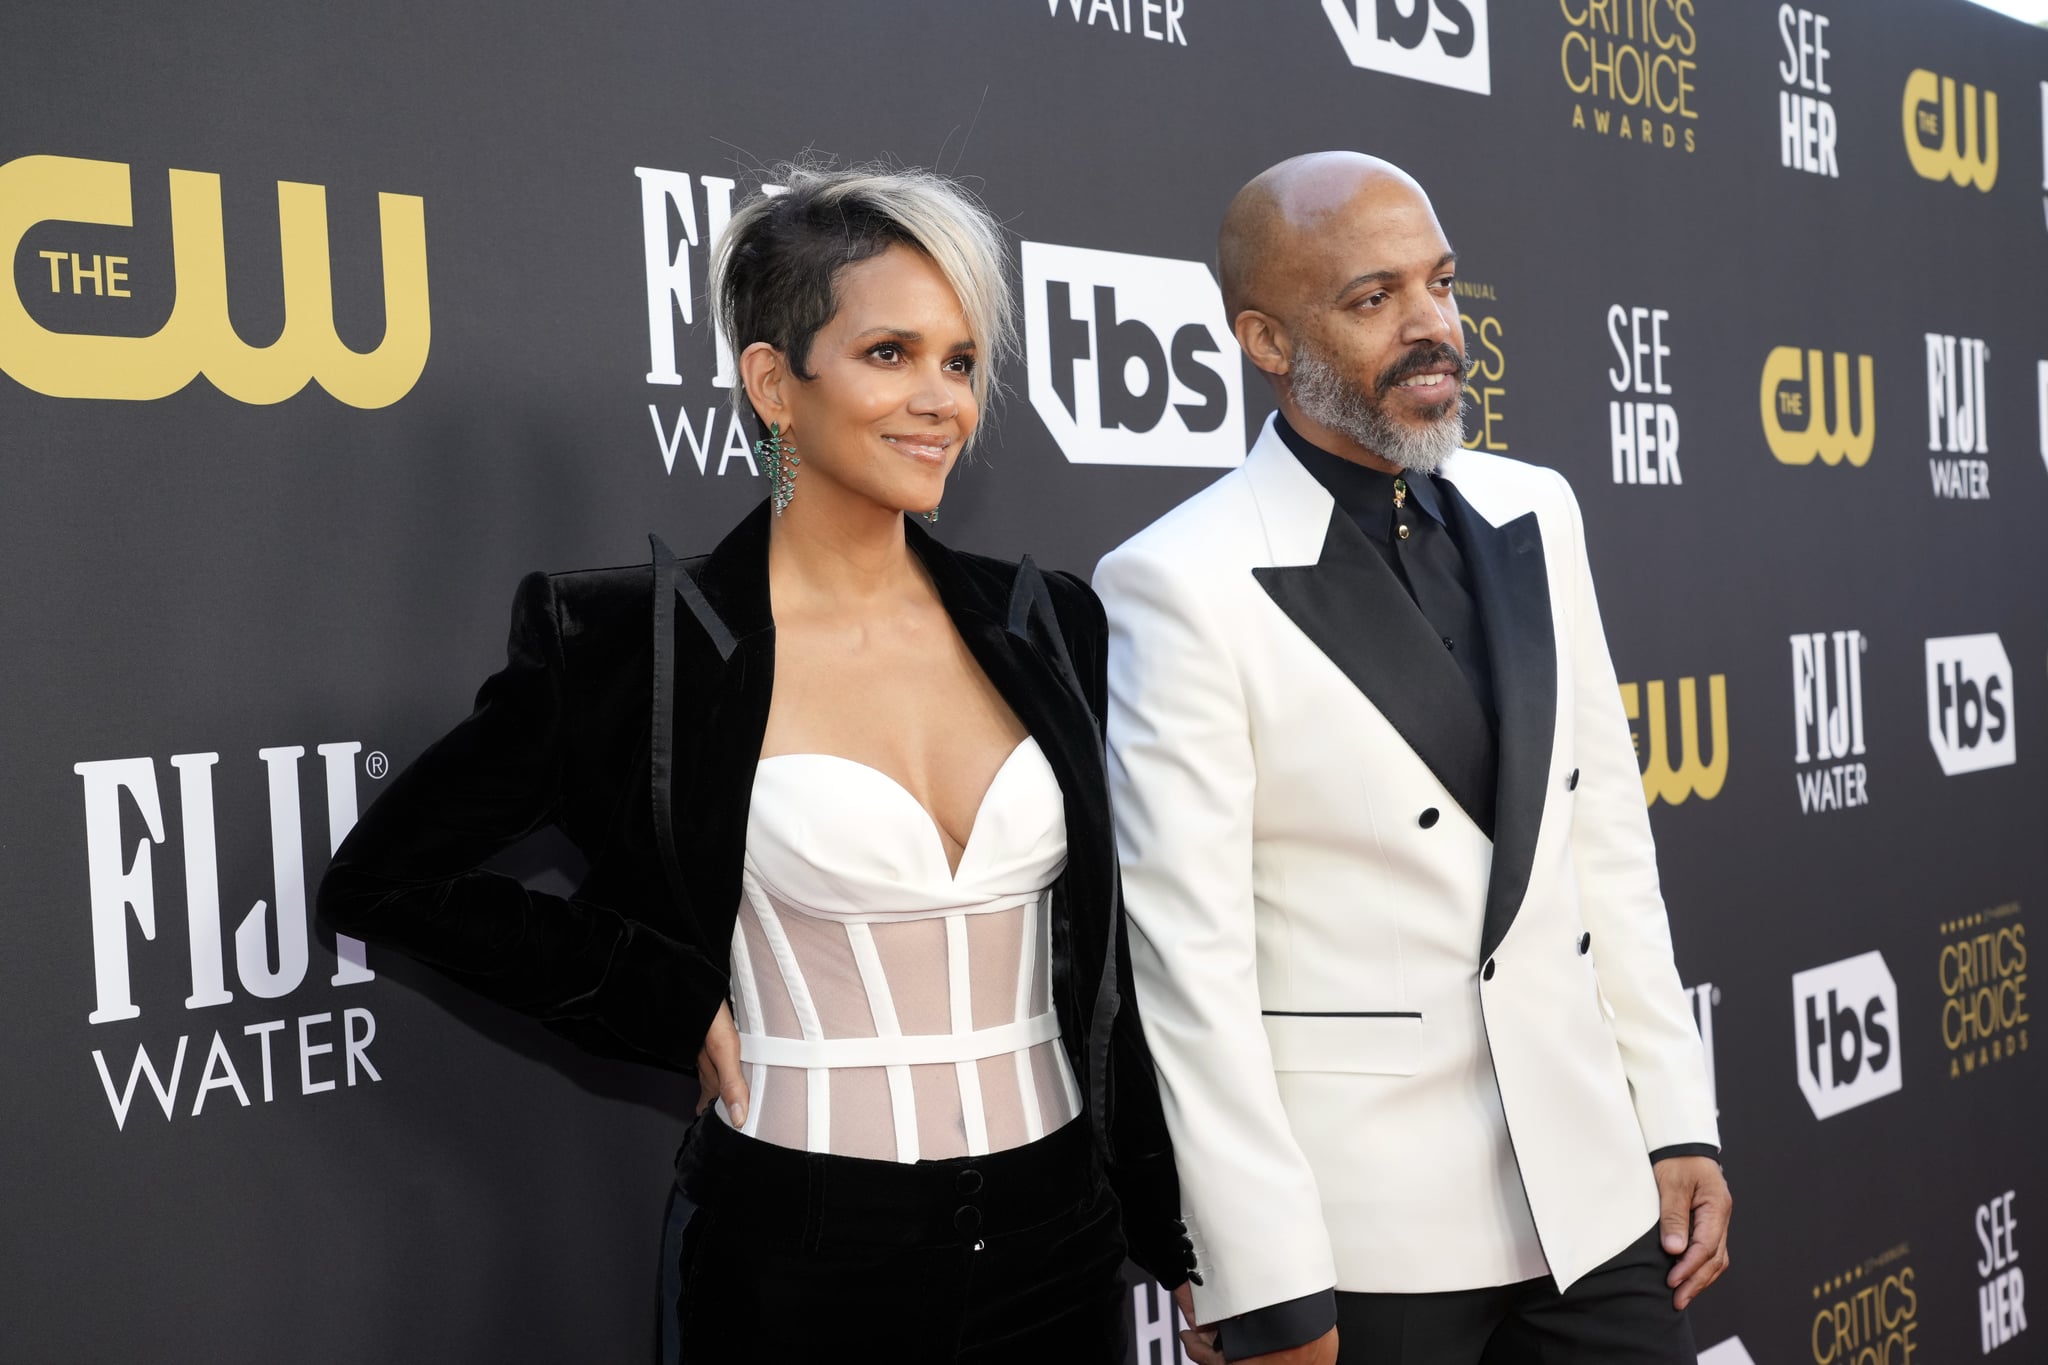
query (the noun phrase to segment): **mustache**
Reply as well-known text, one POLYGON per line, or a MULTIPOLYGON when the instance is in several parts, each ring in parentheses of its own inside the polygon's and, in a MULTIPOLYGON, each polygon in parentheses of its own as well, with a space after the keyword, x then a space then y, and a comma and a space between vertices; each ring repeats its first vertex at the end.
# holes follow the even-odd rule
POLYGON ((1470 373, 1474 362, 1448 343, 1417 346, 1381 373, 1374 381, 1374 397, 1383 397, 1394 386, 1409 378, 1429 370, 1448 365, 1461 384, 1470 373))

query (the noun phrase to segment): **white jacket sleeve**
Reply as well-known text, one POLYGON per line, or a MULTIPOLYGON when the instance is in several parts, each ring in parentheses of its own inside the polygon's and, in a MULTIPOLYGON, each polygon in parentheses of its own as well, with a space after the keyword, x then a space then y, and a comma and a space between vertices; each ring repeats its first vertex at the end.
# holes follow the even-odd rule
POLYGON ((1246 704, 1230 643, 1204 613, 1200 589, 1174 568, 1127 546, 1102 561, 1094 581, 1109 619, 1109 766, 1136 984, 1180 1177, 1182 1202, 1203 1283, 1193 1289, 1199 1318, 1213 1321, 1327 1290, 1336 1283, 1334 1265, 1316 1183, 1281 1106, 1258 994, 1253 883, 1254 754, 1246 704))
POLYGON ((1571 515, 1576 596, 1569 613, 1575 698, 1576 762, 1581 771, 1571 841, 1583 920, 1592 935, 1592 951, 1600 989, 1611 1006, 1614 1031, 1648 1152, 1693 1142, 1718 1145, 1718 1133, 1702 1045, 1677 972, 1642 783, 1594 593, 1582 517, 1569 485, 1558 480, 1571 515))

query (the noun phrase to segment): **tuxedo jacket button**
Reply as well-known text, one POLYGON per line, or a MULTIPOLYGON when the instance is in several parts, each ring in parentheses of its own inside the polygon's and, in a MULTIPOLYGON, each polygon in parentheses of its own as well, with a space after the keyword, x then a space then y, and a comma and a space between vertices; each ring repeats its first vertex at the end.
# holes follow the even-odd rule
POLYGON ((1578 952, 1582 957, 1590 951, 1591 936, 1590 932, 1583 932, 1578 941, 1578 952))
POLYGON ((1437 824, 1441 814, 1438 809, 1434 807, 1423 809, 1419 817, 1418 822, 1421 828, 1426 829, 1432 828, 1437 824))
POLYGON ((1494 958, 1488 958, 1484 964, 1481 975, 1483 980, 1489 981, 1494 978, 1496 971, 1496 964, 1494 958))

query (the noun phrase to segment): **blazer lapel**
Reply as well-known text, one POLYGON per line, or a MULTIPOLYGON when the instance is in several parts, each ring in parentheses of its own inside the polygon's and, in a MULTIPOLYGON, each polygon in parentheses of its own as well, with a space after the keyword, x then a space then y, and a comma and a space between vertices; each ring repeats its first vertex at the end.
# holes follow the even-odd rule
POLYGON ((664 871, 682 904, 695 910, 709 943, 721 942, 731 932, 752 782, 772 696, 774 630, 769 605, 767 570, 768 512, 765 501, 734 528, 710 555, 679 562, 658 536, 650 536, 653 553, 653 670, 650 727, 650 780, 655 839, 664 871))
POLYGON ((1462 673, 1392 570, 1356 525, 1331 501, 1320 559, 1312 565, 1253 568, 1253 573, 1270 597, 1388 720, 1473 821, 1491 836, 1496 818, 1489 722, 1462 673))
POLYGON ((1526 894, 1548 791, 1556 716, 1556 644, 1550 604, 1544 548, 1536 514, 1531 511, 1496 527, 1471 506, 1448 478, 1437 485, 1447 492, 1446 512, 1466 556, 1490 654, 1499 724, 1499 753, 1493 857, 1484 916, 1481 957, 1490 956, 1504 938, 1526 894))
POLYGON ((1107 1055, 1118 1001, 1115 938, 1120 884, 1111 824, 1101 735, 1067 647, 1044 578, 1028 556, 1002 581, 970 565, 913 523, 908 523, 909 542, 933 577, 942 602, 983 671, 1039 744, 1063 791, 1069 852, 1063 887, 1067 910, 1052 919, 1053 978, 1071 980, 1080 996, 1073 1002, 1086 1018, 1061 1018, 1062 1029, 1089 1041, 1082 1082, 1099 1133, 1107 1113, 1107 1055))

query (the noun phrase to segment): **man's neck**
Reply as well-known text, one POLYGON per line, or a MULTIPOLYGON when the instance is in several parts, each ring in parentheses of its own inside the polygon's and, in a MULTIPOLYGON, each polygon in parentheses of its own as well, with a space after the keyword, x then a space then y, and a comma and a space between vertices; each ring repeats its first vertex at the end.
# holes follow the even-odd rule
POLYGON ((1397 475, 1404 473, 1403 467, 1384 459, 1347 435, 1320 423, 1300 411, 1289 396, 1282 395, 1278 401, 1279 411, 1296 433, 1322 450, 1356 464, 1385 473, 1397 475))

